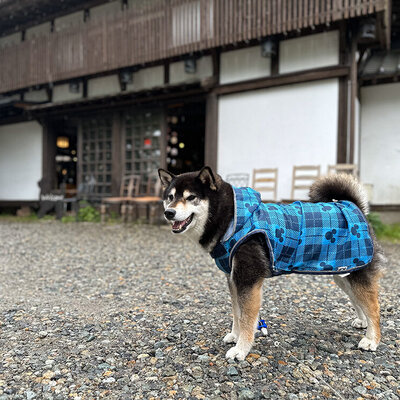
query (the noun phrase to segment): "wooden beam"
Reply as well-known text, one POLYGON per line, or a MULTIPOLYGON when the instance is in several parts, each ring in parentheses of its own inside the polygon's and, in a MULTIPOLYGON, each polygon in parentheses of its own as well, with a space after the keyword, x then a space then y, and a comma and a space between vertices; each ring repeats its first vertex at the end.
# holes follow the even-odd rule
POLYGON ((377 212, 382 211, 390 211, 399 212, 400 210, 400 204, 386 204, 382 205, 374 204, 376 205, 372 204, 370 206, 371 211, 377 212))
POLYGON ((106 99, 94 100, 87 99, 73 102, 69 101, 62 104, 54 105, 50 105, 45 107, 33 106, 29 111, 35 114, 35 118, 50 114, 54 115, 72 112, 76 115, 81 114, 85 114, 89 111, 100 110, 105 108, 110 109, 116 109, 137 104, 160 103, 158 102, 167 101, 175 99, 199 96, 204 96, 205 90, 201 88, 195 88, 183 91, 167 93, 158 93, 153 95, 149 91, 147 96, 135 97, 133 93, 123 97, 111 96, 106 99))
POLYGON ((349 67, 345 66, 335 66, 333 67, 327 67, 314 69, 306 71, 277 75, 279 76, 251 80, 244 82, 221 85, 213 90, 215 94, 222 95, 274 87, 314 81, 326 79, 345 77, 349 74, 349 67))
POLYGON ((206 104, 205 145, 205 165, 210 166, 213 170, 217 170, 217 164, 218 130, 218 98, 216 93, 211 93, 207 95, 206 104))

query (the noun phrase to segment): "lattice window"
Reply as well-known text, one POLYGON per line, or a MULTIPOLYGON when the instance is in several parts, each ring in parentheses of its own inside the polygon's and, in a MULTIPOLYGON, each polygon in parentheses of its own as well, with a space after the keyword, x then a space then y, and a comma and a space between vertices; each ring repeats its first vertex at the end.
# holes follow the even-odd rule
POLYGON ((160 165, 161 159, 161 130, 162 118, 161 114, 158 110, 154 111, 145 110, 147 111, 138 112, 134 114, 128 113, 125 116, 124 154, 124 171, 125 175, 132 174, 136 174, 141 176, 144 183, 146 177, 156 172, 160 165))
POLYGON ((81 182, 88 182, 94 179, 96 183, 95 188, 96 193, 103 195, 111 194, 112 170, 112 118, 97 118, 86 119, 82 121, 82 144, 81 167, 81 182))

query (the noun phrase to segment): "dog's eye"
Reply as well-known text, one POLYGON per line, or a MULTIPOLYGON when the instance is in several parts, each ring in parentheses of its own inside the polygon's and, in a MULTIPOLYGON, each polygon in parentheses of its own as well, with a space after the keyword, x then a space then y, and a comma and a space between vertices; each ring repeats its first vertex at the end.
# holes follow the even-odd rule
POLYGON ((187 197, 188 202, 189 201, 193 201, 196 197, 197 196, 191 195, 187 197))
POLYGON ((173 196, 171 193, 168 197, 168 198, 171 202, 173 200, 173 196))

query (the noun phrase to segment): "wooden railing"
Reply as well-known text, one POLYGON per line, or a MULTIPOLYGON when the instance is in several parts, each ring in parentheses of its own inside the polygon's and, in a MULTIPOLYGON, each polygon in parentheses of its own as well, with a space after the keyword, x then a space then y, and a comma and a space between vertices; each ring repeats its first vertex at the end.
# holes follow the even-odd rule
POLYGON ((232 43, 236 43, 267 36, 369 14, 387 10, 389 0, 152 0, 138 1, 137 6, 104 19, 90 20, 73 30, 51 33, 13 45, 0 48, 0 93, 7 92, 36 85, 59 81, 155 61, 174 56, 232 43))

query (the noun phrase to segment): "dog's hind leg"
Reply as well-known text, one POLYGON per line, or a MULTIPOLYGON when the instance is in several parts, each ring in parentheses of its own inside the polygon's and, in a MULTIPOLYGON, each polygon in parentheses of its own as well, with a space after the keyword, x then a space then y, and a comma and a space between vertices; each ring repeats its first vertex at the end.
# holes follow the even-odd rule
POLYGON ((362 309, 358 304, 357 300, 352 290, 351 285, 347 277, 333 276, 334 280, 338 287, 342 289, 348 296, 357 314, 357 318, 352 321, 352 326, 359 329, 366 328, 368 324, 367 319, 362 309))
POLYGON ((380 332, 380 310, 378 298, 378 280, 380 276, 380 271, 376 262, 374 262, 364 269, 352 273, 341 281, 341 285, 345 285, 343 290, 345 290, 354 304, 356 309, 360 309, 364 316, 365 316, 367 328, 366 334, 361 340, 358 345, 360 349, 375 351, 379 343, 381 335, 380 332))
POLYGON ((223 343, 236 343, 238 339, 239 335, 239 319, 240 311, 238 302, 237 293, 236 287, 231 280, 230 275, 227 280, 228 280, 228 284, 231 296, 233 319, 231 332, 226 335, 223 339, 223 343))
POLYGON ((375 351, 380 341, 381 336, 380 331, 380 310, 378 298, 378 280, 376 276, 373 276, 366 280, 359 280, 356 278, 349 278, 351 285, 353 295, 354 294, 357 304, 362 310, 366 317, 368 326, 367 327, 366 335, 361 339, 358 345, 360 349, 375 351))

